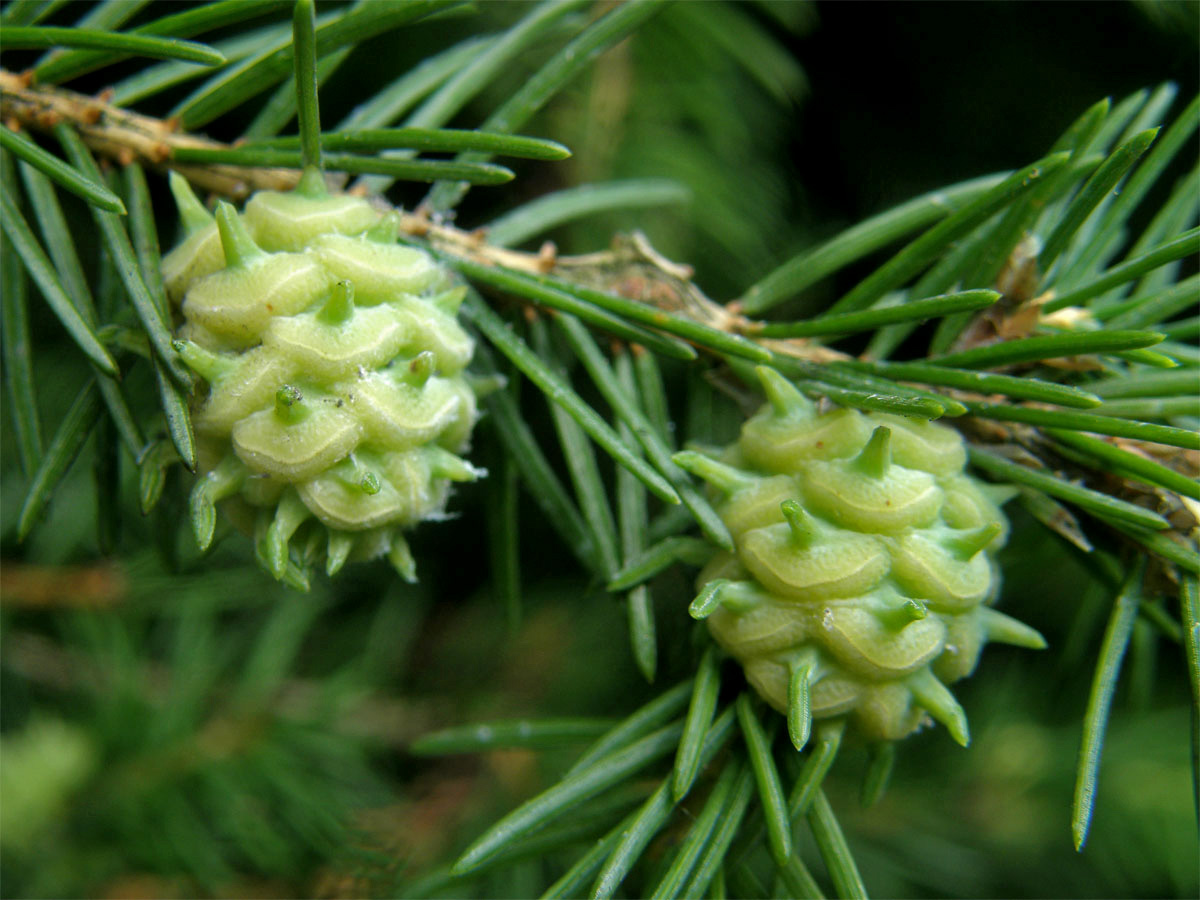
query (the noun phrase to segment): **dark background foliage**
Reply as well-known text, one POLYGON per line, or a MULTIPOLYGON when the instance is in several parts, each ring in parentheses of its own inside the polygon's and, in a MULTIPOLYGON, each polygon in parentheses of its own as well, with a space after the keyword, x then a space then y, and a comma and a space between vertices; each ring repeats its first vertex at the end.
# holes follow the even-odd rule
MULTIPOLYGON (((483 538, 500 452, 485 435, 476 448, 494 480, 456 495, 457 520, 423 527, 412 540, 422 583, 403 587, 383 565, 360 566, 302 598, 272 584, 235 537, 201 560, 170 506, 144 520, 129 499, 110 563, 97 547, 92 455, 81 458, 38 531, 22 546, 13 537, 24 485, 6 429, 1 544, 6 571, 45 578, 49 593, 6 579, 1 682, 6 806, 24 780, 39 816, 6 828, 4 896, 388 896, 459 851, 483 826, 562 772, 571 755, 512 752, 432 761, 409 754, 408 743, 432 728, 515 715, 622 715, 688 670, 693 656, 688 575, 670 572, 656 583, 661 664, 656 688, 644 686, 628 655, 623 610, 583 577, 547 522, 523 499, 524 620, 510 628, 491 595, 483 538), (98 580, 70 594, 62 579, 82 573, 98 580), (98 609, 80 611, 80 598, 96 595, 98 609)), ((568 253, 604 247, 613 231, 640 226, 671 257, 696 265, 698 283, 720 300, 734 296, 795 251, 923 190, 1024 164, 1042 155, 1070 121, 1095 100, 1174 80, 1182 105, 1196 93, 1199 67, 1194 4, 1072 3, 833 3, 747 7, 776 31, 806 80, 773 97, 722 54, 688 41, 677 14, 653 20, 616 62, 606 57, 524 131, 565 141, 576 153, 567 164, 521 163, 511 188, 472 191, 458 221, 472 227, 534 196, 584 180, 637 176, 679 177, 692 187, 693 203, 682 209, 609 214, 552 234, 568 253), (621 142, 588 126, 618 102, 621 142), (613 97, 613 78, 629 77, 628 95, 613 97)), ((1075 558, 1020 514, 1005 555, 1005 608, 1048 635, 1049 651, 989 650, 980 673, 958 693, 973 722, 974 744, 964 752, 935 730, 903 744, 890 791, 879 806, 860 811, 857 794, 866 752, 846 752, 827 784, 871 892, 878 896, 1196 896, 1195 820, 1190 798, 1186 680, 1176 645, 1158 652, 1148 625, 1139 621, 1110 730, 1092 838, 1083 856, 1070 847, 1069 810, 1081 718, 1110 597, 1075 558)), ((365 43, 326 84, 321 101, 329 124, 434 48, 512 23, 531 7, 523 3, 483 3, 477 16, 457 16, 365 43)), ((40 400, 47 422, 61 416, 80 375, 53 355, 59 331, 35 305, 40 400)), ((560 861, 527 861, 460 889, 478 895, 526 897, 560 861)), ((547 53, 538 49, 451 124, 472 128, 547 53)), ((877 263, 877 257, 809 290, 793 309, 819 309, 877 263)), ((213 136, 232 140, 257 111, 250 107, 219 121, 213 136)), ((667 370, 678 415, 684 410, 681 373, 667 370)), ((159 228, 169 244, 175 214, 162 202, 159 228)), ((395 190, 391 199, 414 206, 423 187, 395 190)), ((136 496, 135 473, 125 466, 122 497, 136 496)))

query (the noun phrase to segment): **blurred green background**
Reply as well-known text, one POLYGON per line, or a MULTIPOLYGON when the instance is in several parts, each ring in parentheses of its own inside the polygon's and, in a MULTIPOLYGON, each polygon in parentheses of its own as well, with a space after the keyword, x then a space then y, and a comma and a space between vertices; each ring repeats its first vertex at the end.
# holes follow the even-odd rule
MULTIPOLYGON (((495 440, 482 427, 475 451, 495 477, 456 494, 454 520, 421 527, 412 540, 422 582, 404 586, 384 564, 359 566, 298 596, 257 570, 246 542, 234 534, 201 559, 181 523, 186 479, 176 470, 164 503, 147 519, 136 512, 136 470, 126 458, 115 482, 87 447, 41 525, 23 546, 14 542, 15 522, 26 487, 6 425, 0 487, 3 603, 0 618, 0 891, 5 896, 394 896, 570 763, 571 752, 418 759, 405 749, 422 732, 478 719, 547 715, 623 715, 690 670, 695 644, 687 573, 672 571, 655 582, 660 648, 658 685, 645 686, 628 656, 624 611, 595 584, 586 584, 549 523, 525 499, 521 525, 524 619, 508 624, 488 588, 486 511, 503 478, 495 440)), ((720 6, 674 4, 606 58, 524 130, 566 142, 576 154, 566 164, 522 163, 512 187, 472 191, 457 220, 470 228, 547 191, 618 177, 672 178, 687 185, 689 204, 606 216, 552 234, 567 253, 604 248, 614 232, 641 227, 667 256, 696 265, 698 283, 719 300, 732 297, 800 248, 921 191, 1034 160, 1088 104, 1173 79, 1184 104, 1198 89, 1197 3, 790 3, 737 4, 736 10, 776 40, 753 69, 713 31, 720 6)), ((1138 621, 1110 726, 1091 837, 1083 854, 1072 851, 1068 818, 1082 715, 1111 593, 1065 545, 1016 513, 1002 607, 1049 637, 1046 653, 989 648, 978 675, 956 691, 971 718, 974 743, 964 752, 937 729, 903 743, 889 792, 876 808, 858 807, 865 753, 844 752, 827 784, 869 888, 876 897, 1195 897, 1200 890, 1188 744, 1188 696, 1181 649, 1138 621)), ((509 26, 532 7, 524 3, 481 3, 474 15, 449 17, 362 44, 327 81, 321 103, 329 124, 434 50, 509 26)), ((57 325, 33 304, 42 419, 57 422, 84 372, 55 353, 57 325)), ((525 861, 451 893, 522 897, 562 871, 561 858, 525 861)), ((452 124, 470 128, 550 51, 538 47, 452 124)), ((794 308, 819 308, 865 271, 856 267, 800 297, 794 308)), ((686 374, 668 369, 675 418, 688 421, 686 374)), ((718 395, 712 436, 728 438, 738 413, 718 395)), ((213 135, 232 140, 257 111, 248 108, 222 120, 213 135)), ((171 242, 174 214, 160 189, 162 239, 171 242)), ((424 190, 401 186, 390 197, 412 207, 424 190)), ((531 395, 527 415, 551 426, 531 395)), ((149 379, 129 392, 153 402, 149 379)), ((112 74, 98 73, 82 85, 97 90, 112 74)))

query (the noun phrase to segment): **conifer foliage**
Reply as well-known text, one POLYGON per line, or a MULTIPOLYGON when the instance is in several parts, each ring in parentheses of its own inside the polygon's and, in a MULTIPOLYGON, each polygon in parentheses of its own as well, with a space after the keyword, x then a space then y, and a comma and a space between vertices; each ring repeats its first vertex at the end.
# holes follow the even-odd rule
MULTIPOLYGON (((0 341, 4 369, 0 637, 0 875, 6 896, 44 896, 751 897, 1195 895, 1196 809, 1200 809, 1200 273, 1200 99, 1170 80, 1078 110, 1034 156, 906 199, 841 230, 814 222, 803 192, 821 176, 787 169, 791 119, 812 99, 801 47, 822 28, 820 5, 776 2, 361 0, 215 0, 193 3, 9 0, 0 7, 0 341)), ((1196 21, 1167 2, 1125 9, 1146 35, 1195 58, 1196 21)))

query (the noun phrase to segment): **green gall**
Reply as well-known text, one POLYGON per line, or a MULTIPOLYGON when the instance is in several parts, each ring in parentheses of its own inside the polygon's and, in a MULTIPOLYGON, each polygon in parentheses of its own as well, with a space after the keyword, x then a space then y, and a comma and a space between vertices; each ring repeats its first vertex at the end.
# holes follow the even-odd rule
POLYGON ((253 535, 259 561, 277 578, 302 589, 310 582, 312 566, 321 562, 331 576, 351 561, 385 556, 408 581, 417 569, 402 531, 426 519, 443 517, 452 483, 471 481, 485 474, 463 459, 477 415, 477 398, 465 370, 475 346, 455 317, 464 292, 426 252, 395 244, 397 215, 384 216, 367 200, 338 194, 261 192, 250 198, 242 215, 224 202, 211 217, 180 178, 171 180, 187 237, 164 260, 164 277, 181 317, 176 348, 186 365, 204 380, 194 403, 194 422, 200 449, 200 476, 191 497, 191 516, 198 543, 205 548, 213 541, 218 503, 236 526, 253 535))
POLYGON ((312 251, 326 269, 340 279, 354 283, 358 302, 365 304, 386 302, 400 294, 415 294, 426 290, 439 281, 442 274, 436 263, 426 254, 416 249, 395 244, 385 244, 364 236, 350 237, 343 234, 325 234, 312 241, 312 251))
POLYGON ((260 191, 247 201, 244 214, 246 229, 265 251, 300 251, 322 236, 332 234, 351 235, 363 233, 377 224, 382 215, 366 199, 347 195, 309 196, 298 191, 288 193, 260 191))
POLYGON ((768 403, 744 425, 740 438, 717 458, 693 452, 677 454, 674 461, 711 484, 716 508, 735 541, 735 552, 717 552, 700 573, 691 615, 705 619, 715 640, 742 664, 748 681, 773 707, 787 714, 792 743, 803 748, 814 718, 843 718, 868 741, 899 740, 932 719, 942 723, 959 744, 969 740, 966 716, 946 685, 972 673, 984 645, 991 640, 1034 649, 1045 645, 1037 631, 992 609, 1000 580, 991 554, 1004 544, 1008 525, 991 492, 964 472, 966 450, 956 430, 934 423, 844 409, 821 413, 776 371, 759 369, 768 403))

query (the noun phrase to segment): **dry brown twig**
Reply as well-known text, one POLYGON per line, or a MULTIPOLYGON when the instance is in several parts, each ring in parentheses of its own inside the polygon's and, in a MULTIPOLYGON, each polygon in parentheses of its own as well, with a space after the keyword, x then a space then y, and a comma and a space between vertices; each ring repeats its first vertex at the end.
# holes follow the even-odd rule
MULTIPOLYGON (((222 165, 190 165, 173 162, 172 151, 184 148, 226 149, 230 146, 208 138, 180 132, 177 122, 138 114, 113 105, 104 94, 93 97, 59 87, 32 84, 29 77, 0 69, 0 117, 8 126, 47 132, 60 122, 69 122, 76 128, 87 145, 103 157, 123 165, 138 163, 160 171, 174 169, 196 186, 215 195, 240 200, 257 190, 289 190, 299 181, 300 170, 222 165)), ((690 316, 716 328, 740 333, 753 330, 750 322, 735 311, 708 299, 691 280, 692 268, 669 261, 655 251, 642 234, 616 240, 611 250, 570 257, 558 256, 552 244, 546 244, 535 254, 488 245, 485 230, 468 231, 432 219, 420 209, 411 213, 401 212, 400 231, 429 241, 434 247, 463 258, 526 272, 560 274, 576 282, 609 289, 635 299, 690 316)), ((775 342, 795 354, 805 342, 775 342)), ((842 356, 820 348, 817 357, 836 358, 842 356)))
POLYGON ((0 69, 0 118, 11 128, 15 126, 36 131, 48 131, 61 122, 72 123, 89 147, 106 158, 125 165, 138 162, 156 169, 172 168, 206 190, 239 200, 258 189, 288 190, 299 180, 299 172, 286 169, 254 169, 234 166, 182 165, 169 162, 172 151, 181 148, 220 149, 226 145, 210 139, 181 132, 175 120, 164 120, 132 112, 113 105, 104 93, 94 97, 57 87, 32 84, 28 76, 0 69))

